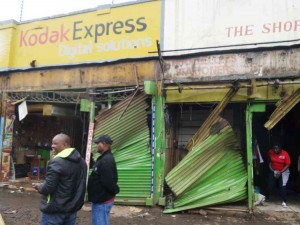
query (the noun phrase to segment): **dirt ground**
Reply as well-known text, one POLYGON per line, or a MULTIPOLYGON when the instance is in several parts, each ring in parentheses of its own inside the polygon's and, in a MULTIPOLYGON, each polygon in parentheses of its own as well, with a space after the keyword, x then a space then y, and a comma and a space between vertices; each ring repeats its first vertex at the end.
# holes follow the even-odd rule
MULTIPOLYGON (((233 213, 229 214, 224 212, 212 212, 203 210, 200 214, 179 213, 177 214, 163 214, 162 212, 163 208, 157 207, 150 208, 146 207, 122 206, 114 206, 111 215, 111 225, 171 225, 224 225, 241 224, 262 225, 266 225, 270 224, 274 225, 279 224, 299 224, 300 218, 300 214, 293 213, 291 214, 284 214, 276 212, 272 213, 265 213, 257 212, 251 215, 248 213, 233 213)), ((40 219, 39 202, 40 198, 39 194, 30 192, 23 192, 19 190, 12 190, 0 188, 0 212, 6 225, 35 225, 39 224, 40 219)), ((90 212, 81 210, 78 214, 77 223, 85 225, 91 224, 90 212)), ((90 204, 85 204, 85 208, 89 208, 90 204)))

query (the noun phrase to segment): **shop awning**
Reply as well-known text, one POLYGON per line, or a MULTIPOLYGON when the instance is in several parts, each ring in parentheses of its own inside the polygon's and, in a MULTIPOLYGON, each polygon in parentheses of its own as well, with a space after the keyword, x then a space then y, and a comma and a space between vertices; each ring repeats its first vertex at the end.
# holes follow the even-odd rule
MULTIPOLYGON (((102 109, 96 119, 94 138, 98 137, 102 134, 107 134, 111 136, 113 140, 112 149, 117 165, 119 179, 120 193, 117 195, 116 202, 122 204, 146 204, 146 198, 150 198, 151 192, 151 165, 150 142, 150 133, 147 121, 147 110, 149 107, 145 100, 147 98, 145 94, 140 93, 134 96, 133 95, 122 101, 116 104, 111 109, 102 109)), ((93 153, 95 160, 99 155, 96 151, 94 145, 93 153)))
MULTIPOLYGON (((200 84, 187 83, 183 84, 178 83, 175 85, 174 83, 165 85, 166 97, 166 103, 182 103, 205 102, 220 102, 226 94, 233 86, 232 82, 224 81, 222 82, 207 84, 206 83, 200 84)), ((277 80, 263 81, 256 81, 252 83, 248 82, 239 82, 239 89, 231 100, 231 102, 246 102, 250 100, 255 101, 278 101, 281 97, 282 93, 289 95, 293 93, 296 89, 300 88, 300 79, 286 79, 279 82, 278 88, 274 89, 274 86, 278 85, 277 80)))
POLYGON ((268 130, 270 130, 287 114, 300 100, 300 88, 298 88, 295 92, 279 101, 276 105, 277 107, 273 113, 271 115, 269 119, 264 125, 268 130))

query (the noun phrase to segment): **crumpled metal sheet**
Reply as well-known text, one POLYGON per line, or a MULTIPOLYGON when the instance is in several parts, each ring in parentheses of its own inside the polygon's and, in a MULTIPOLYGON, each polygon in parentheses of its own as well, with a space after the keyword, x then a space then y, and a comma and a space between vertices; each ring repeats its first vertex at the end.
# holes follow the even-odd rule
POLYGON ((188 153, 186 157, 166 176, 166 182, 176 197, 174 203, 174 208, 165 210, 164 213, 169 213, 223 203, 235 202, 247 198, 247 192, 246 186, 247 178, 247 172, 240 153, 238 149, 237 141, 233 131, 228 122, 221 118, 211 127, 209 136, 205 139, 196 143, 192 151, 188 153))
POLYGON ((269 120, 263 125, 269 130, 270 130, 287 114, 300 100, 300 88, 298 88, 294 93, 281 100, 276 104, 277 106, 277 107, 270 117, 269 120))
POLYGON ((239 88, 237 86, 231 88, 224 97, 218 104, 213 111, 205 121, 200 128, 193 136, 189 141, 186 146, 186 148, 190 151, 192 150, 195 144, 195 143, 200 142, 200 141, 205 139, 208 136, 210 127, 218 120, 219 116, 233 97, 234 97, 237 92, 239 88))
MULTIPOLYGON (((130 204, 144 204, 147 198, 149 198, 151 194, 151 164, 150 141, 150 133, 147 121, 147 110, 149 106, 146 102, 146 95, 143 93, 138 93, 137 95, 133 95, 122 101, 114 105, 113 108, 101 110, 96 117, 96 121, 94 133, 94 138, 96 138, 103 134, 107 134, 111 136, 113 140, 112 149, 117 165, 119 180, 120 192, 117 196, 116 202, 130 204)), ((94 145, 93 148, 93 154, 95 159, 99 156, 94 145)))

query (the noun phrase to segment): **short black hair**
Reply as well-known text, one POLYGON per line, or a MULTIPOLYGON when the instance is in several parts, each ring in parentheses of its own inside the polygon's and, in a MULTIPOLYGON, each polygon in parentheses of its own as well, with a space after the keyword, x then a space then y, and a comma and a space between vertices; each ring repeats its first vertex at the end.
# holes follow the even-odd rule
POLYGON ((94 140, 94 143, 97 144, 100 142, 105 143, 111 145, 112 145, 113 141, 109 135, 105 134, 106 135, 102 135, 94 140))

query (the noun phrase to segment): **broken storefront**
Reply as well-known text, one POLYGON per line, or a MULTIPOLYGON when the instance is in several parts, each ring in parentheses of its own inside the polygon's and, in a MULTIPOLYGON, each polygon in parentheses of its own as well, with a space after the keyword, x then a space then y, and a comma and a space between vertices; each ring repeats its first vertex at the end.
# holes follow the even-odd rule
MULTIPOLYGON (((165 83, 167 113, 167 134, 166 163, 167 201, 168 209, 164 212, 173 212, 201 207, 233 202, 247 199, 249 210, 253 209, 256 193, 265 194, 268 169, 268 158, 267 153, 275 139, 279 139, 292 158, 291 177, 288 185, 291 193, 295 193, 299 188, 299 181, 297 169, 299 150, 296 150, 300 144, 296 137, 299 131, 297 112, 299 111, 299 79, 292 75, 296 73, 292 67, 286 68, 284 72, 277 68, 277 77, 265 74, 267 78, 251 76, 251 71, 247 71, 250 67, 244 67, 244 71, 241 75, 238 83, 227 78, 224 70, 221 75, 218 71, 211 71, 215 76, 219 76, 219 82, 215 81, 217 77, 209 76, 200 77, 204 74, 197 68, 205 67, 211 58, 215 58, 214 62, 218 62, 223 65, 227 63, 231 65, 231 69, 242 73, 240 66, 227 61, 227 56, 231 59, 246 56, 252 53, 242 53, 240 54, 233 54, 184 59, 166 60, 165 83), (227 120, 233 130, 234 138, 227 136, 232 141, 231 145, 226 143, 226 138, 218 142, 218 136, 225 135, 221 128, 217 129, 219 116, 227 120), (252 147, 252 143, 258 143, 260 148, 260 161, 252 147), (290 77, 286 75, 286 70, 291 70, 290 77), (228 158, 230 154, 237 154, 232 159, 228 158), (226 157, 221 155, 227 153, 226 157)), ((264 65, 267 71, 268 65, 264 65)), ((260 53, 266 55, 271 53, 260 53)), ((246 210, 246 201, 244 205, 246 210)))

